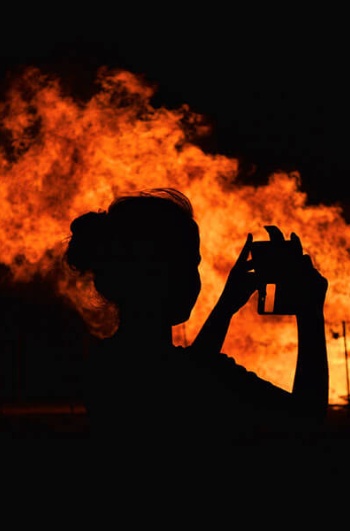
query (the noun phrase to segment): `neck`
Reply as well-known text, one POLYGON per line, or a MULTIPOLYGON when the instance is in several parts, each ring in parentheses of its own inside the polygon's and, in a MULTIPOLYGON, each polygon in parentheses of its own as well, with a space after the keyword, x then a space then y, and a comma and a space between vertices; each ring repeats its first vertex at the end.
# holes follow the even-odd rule
POLYGON ((172 346, 172 326, 168 323, 164 323, 162 316, 158 314, 155 316, 146 312, 133 311, 121 315, 120 322, 117 333, 120 338, 127 343, 130 347, 135 346, 140 346, 144 349, 149 347, 153 349, 157 348, 164 349, 172 346))

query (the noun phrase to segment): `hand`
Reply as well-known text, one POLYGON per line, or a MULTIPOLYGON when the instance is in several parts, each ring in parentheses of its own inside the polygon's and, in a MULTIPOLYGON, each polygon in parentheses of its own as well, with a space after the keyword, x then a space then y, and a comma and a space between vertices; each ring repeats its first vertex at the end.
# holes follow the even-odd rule
POLYGON ((252 263, 249 258, 251 244, 253 240, 253 236, 249 232, 245 243, 236 261, 229 274, 221 297, 222 301, 230 310, 233 313, 237 311, 247 303, 251 296, 257 290, 257 284, 256 275, 252 270, 252 263))
MULTIPOLYGON (((326 293, 328 288, 328 282, 313 265, 311 257, 307 254, 303 254, 302 244, 296 233, 291 232, 291 240, 300 252, 301 259, 296 262, 292 269, 289 270, 289 274, 293 273, 290 282, 293 287, 294 296, 295 296, 297 314, 303 313, 317 309, 323 311, 326 293)), ((271 241, 276 242, 283 240, 284 236, 278 227, 274 226, 265 226, 271 241)))
MULTIPOLYGON (((296 298, 297 302, 297 315, 311 311, 318 310, 322 313, 328 286, 328 280, 324 277, 321 274, 313 265, 310 255, 304 254, 301 261, 298 277, 296 298)), ((291 235, 291 237, 298 237, 295 235, 291 235)))

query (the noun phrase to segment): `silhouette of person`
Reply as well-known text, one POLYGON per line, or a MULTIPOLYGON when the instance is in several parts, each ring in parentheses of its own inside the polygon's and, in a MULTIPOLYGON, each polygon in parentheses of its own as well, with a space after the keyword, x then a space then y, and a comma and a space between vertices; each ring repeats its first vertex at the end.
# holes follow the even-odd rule
MULTIPOLYGON (((222 352, 222 346, 232 317, 248 302, 258 285, 250 254, 253 238, 250 233, 229 274, 220 297, 191 346, 174 346, 172 338, 172 327, 188 320, 200 292, 200 233, 190 201, 180 191, 170 188, 154 188, 119 197, 104 212, 88 212, 73 220, 65 257, 70 268, 79 274, 92 273, 97 292, 118 308, 119 322, 115 335, 97 341, 88 359, 86 378, 86 404, 93 439, 112 443, 124 455, 139 451, 165 456, 175 452, 220 452, 231 448, 235 442, 247 442, 264 433, 295 433, 316 428, 324 421, 328 404, 328 367, 323 310, 328 282, 313 265, 309 255, 303 255, 296 285, 298 348, 294 384, 290 393, 236 363, 233 356, 222 352)), ((301 246, 298 236, 293 233, 291 238, 301 246)))

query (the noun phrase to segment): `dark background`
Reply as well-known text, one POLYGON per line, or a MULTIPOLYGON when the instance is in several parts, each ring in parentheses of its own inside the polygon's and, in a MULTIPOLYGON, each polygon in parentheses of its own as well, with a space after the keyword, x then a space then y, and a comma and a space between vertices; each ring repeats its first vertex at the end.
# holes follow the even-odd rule
POLYGON ((96 70, 101 65, 126 68, 133 72, 144 74, 149 81, 159 85, 154 103, 174 107, 187 102, 194 111, 204 114, 213 126, 213 133, 203 147, 209 151, 240 157, 245 173, 244 180, 260 183, 275 169, 297 170, 301 173, 302 185, 311 203, 342 203, 347 211, 350 202, 348 162, 349 120, 348 42, 347 15, 333 7, 303 9, 286 4, 280 9, 275 6, 215 2, 207 6, 191 7, 189 3, 167 6, 107 4, 101 3, 85 8, 62 4, 51 5, 47 10, 33 4, 23 7, 3 7, 2 31, 0 37, 1 86, 5 85, 7 73, 24 65, 36 65, 56 73, 79 95, 88 95, 93 88, 96 70))

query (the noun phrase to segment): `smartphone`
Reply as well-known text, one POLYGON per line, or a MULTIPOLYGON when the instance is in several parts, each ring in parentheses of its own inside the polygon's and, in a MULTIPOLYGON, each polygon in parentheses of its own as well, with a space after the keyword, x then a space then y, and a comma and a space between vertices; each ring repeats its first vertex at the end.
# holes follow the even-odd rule
POLYGON ((294 241, 290 240, 273 241, 268 240, 266 241, 258 241, 252 242, 251 251, 253 266, 258 278, 258 313, 262 315, 294 315, 296 312, 296 278, 295 271, 302 256, 302 250, 294 241))

